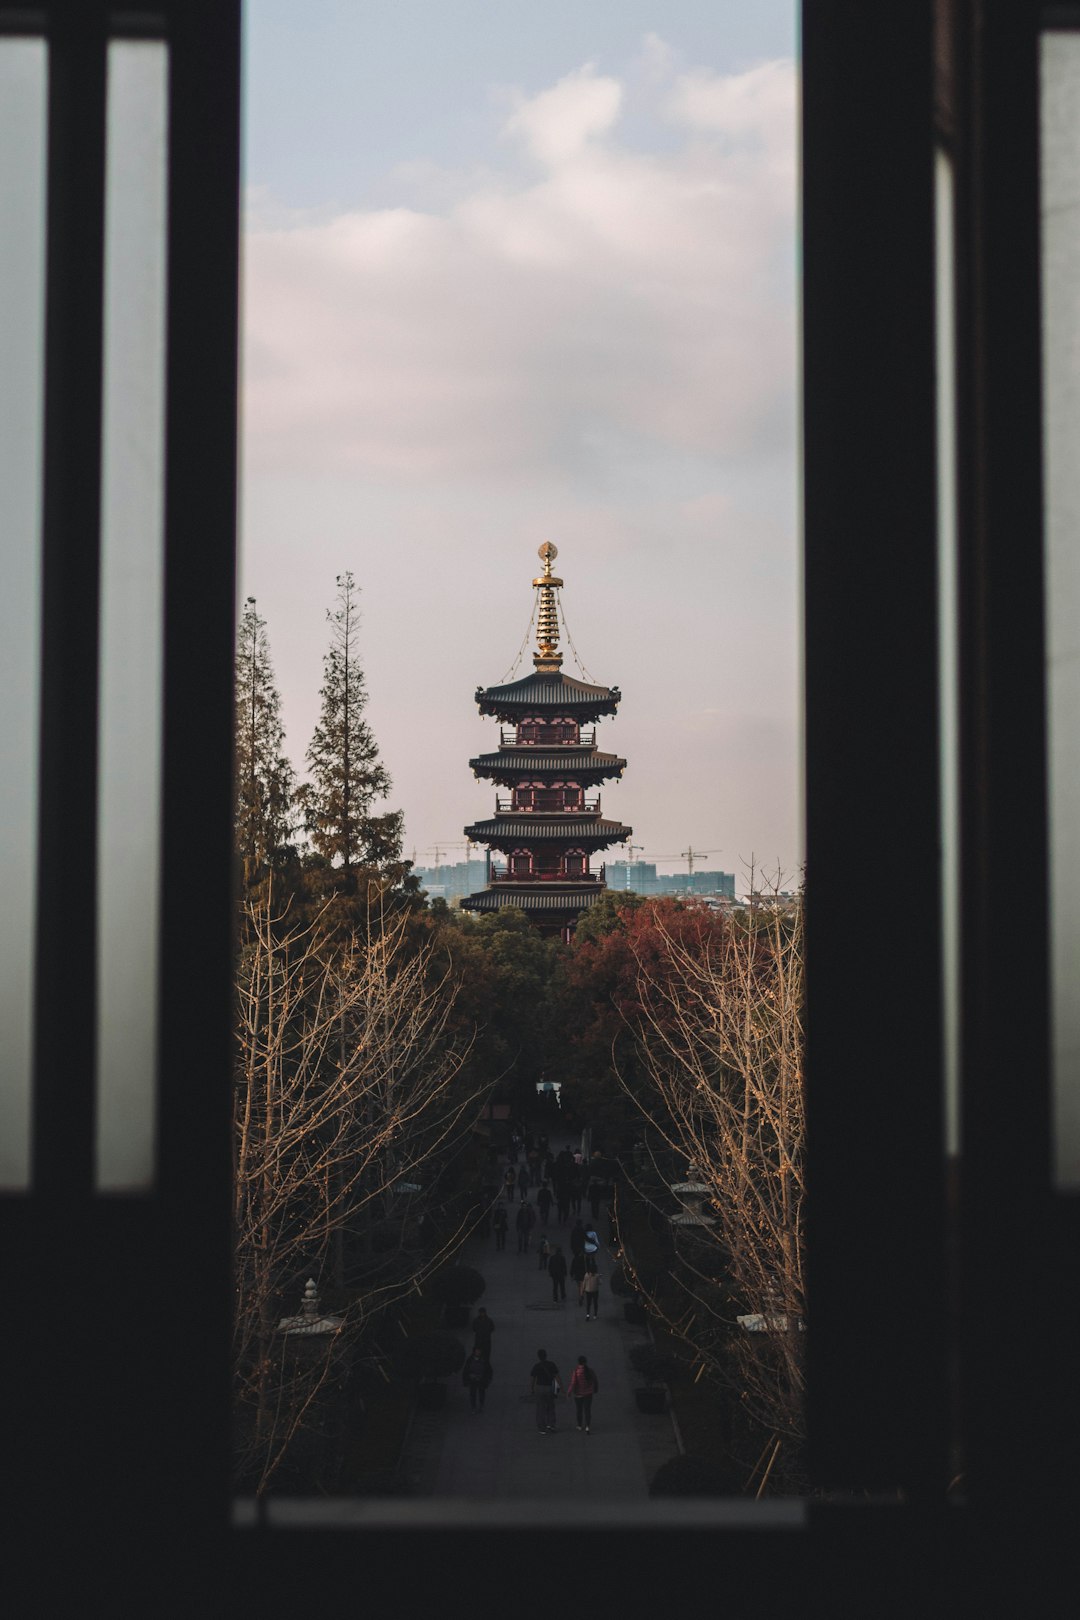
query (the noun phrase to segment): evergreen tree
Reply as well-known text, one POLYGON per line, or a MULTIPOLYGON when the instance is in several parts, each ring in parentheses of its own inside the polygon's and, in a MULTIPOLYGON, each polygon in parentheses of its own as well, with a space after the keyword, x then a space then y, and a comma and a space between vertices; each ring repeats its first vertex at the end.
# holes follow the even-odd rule
POLYGON ((236 794, 235 831, 237 851, 242 861, 245 884, 250 884, 269 863, 275 851, 287 842, 290 833, 294 779, 292 767, 281 751, 284 733, 280 717, 280 701, 272 671, 265 621, 257 614, 255 597, 248 597, 240 624, 236 658, 236 794))
POLYGON ((300 791, 309 835, 317 852, 347 870, 359 865, 383 870, 400 860, 403 823, 401 811, 372 816, 372 804, 387 794, 392 782, 380 760, 376 741, 363 715, 368 699, 359 660, 359 612, 353 575, 348 571, 337 577, 337 608, 326 615, 331 626, 331 645, 324 659, 321 715, 306 755, 312 778, 300 791))

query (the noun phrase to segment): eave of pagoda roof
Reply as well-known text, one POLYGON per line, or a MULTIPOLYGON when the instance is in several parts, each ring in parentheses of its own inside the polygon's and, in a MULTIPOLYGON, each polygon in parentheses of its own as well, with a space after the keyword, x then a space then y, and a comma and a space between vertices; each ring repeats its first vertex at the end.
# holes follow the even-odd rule
POLYGON ((528 847, 535 844, 554 841, 598 848, 614 843, 626 842, 632 835, 633 829, 614 821, 556 814, 531 814, 526 816, 502 816, 473 824, 464 829, 465 836, 474 842, 492 844, 499 847, 514 846, 528 847))
POLYGON ((618 756, 587 749, 563 748, 544 749, 519 747, 503 749, 471 759, 468 764, 478 777, 505 776, 509 777, 538 776, 588 778, 597 781, 621 775, 627 764, 626 760, 618 756))
POLYGON ((589 684, 556 670, 534 671, 524 677, 508 684, 476 689, 476 700, 481 713, 509 720, 526 713, 538 713, 547 710, 555 714, 567 714, 582 719, 594 719, 606 714, 615 714, 622 694, 617 686, 611 688, 589 684))
POLYGON ((593 906, 606 890, 599 885, 586 889, 581 886, 561 888, 552 884, 515 885, 502 884, 469 896, 460 901, 461 908, 470 911, 489 912, 513 906, 528 913, 559 913, 574 915, 593 906))

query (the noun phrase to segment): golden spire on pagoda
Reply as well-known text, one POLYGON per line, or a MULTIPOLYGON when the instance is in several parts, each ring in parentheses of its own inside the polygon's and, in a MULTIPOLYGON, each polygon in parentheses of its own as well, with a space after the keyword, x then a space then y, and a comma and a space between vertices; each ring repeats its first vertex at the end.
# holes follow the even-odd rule
POLYGON ((556 591, 563 586, 563 580, 552 573, 552 563, 558 554, 556 545, 546 541, 537 549, 544 566, 543 573, 535 578, 532 583, 539 592, 537 619, 537 636, 538 652, 534 654, 534 664, 539 671, 556 671, 561 668, 562 656, 558 649, 559 630, 556 591))

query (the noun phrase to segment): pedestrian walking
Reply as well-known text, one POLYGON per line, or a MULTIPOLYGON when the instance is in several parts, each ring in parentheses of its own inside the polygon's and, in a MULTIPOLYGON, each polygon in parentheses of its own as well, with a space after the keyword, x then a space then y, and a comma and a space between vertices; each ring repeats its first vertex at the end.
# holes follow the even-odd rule
POLYGON ((555 1433, 555 1398, 561 1391, 561 1384, 557 1366, 548 1359, 546 1350, 540 1349, 537 1353, 537 1360, 531 1372, 531 1390, 536 1403, 536 1422, 538 1430, 549 1433, 555 1433))
POLYGON ((474 1349, 479 1349, 486 1359, 490 1360, 491 1341, 496 1325, 488 1315, 484 1307, 479 1307, 472 1323, 472 1327, 474 1335, 474 1349))
POLYGON ((518 1171, 517 1182, 521 1202, 523 1203, 527 1201, 531 1178, 529 1166, 527 1163, 523 1163, 518 1171))
POLYGON ((500 1203, 493 1216, 492 1223, 495 1236, 496 1252, 505 1251, 507 1233, 509 1224, 508 1214, 504 1204, 500 1203))
POLYGON ((583 1296, 582 1285, 587 1269, 584 1253, 580 1251, 574 1254, 570 1263, 569 1272, 571 1278, 577 1286, 577 1300, 579 1307, 583 1302, 583 1296))
POLYGON ((507 1168, 503 1179, 505 1192, 509 1202, 513 1201, 514 1194, 517 1177, 517 1171, 512 1163, 507 1168))
POLYGON ((570 1206, 570 1191, 568 1183, 564 1180, 556 1183, 556 1208, 559 1225, 564 1225, 569 1218, 570 1206))
POLYGON ((599 1392, 599 1382, 596 1373, 589 1365, 585 1355, 580 1355, 567 1389, 567 1397, 575 1400, 577 1423, 578 1430, 590 1434, 592 1404, 593 1397, 599 1392))
POLYGON ((586 1259, 586 1272, 581 1286, 585 1305, 585 1320, 598 1317, 598 1307, 600 1284, 600 1275, 595 1263, 586 1259))
POLYGON ((538 1252, 538 1269, 543 1271, 547 1269, 553 1248, 545 1231, 541 1237, 538 1252))
POLYGON ((552 1193, 546 1180, 538 1190, 536 1200, 542 1222, 546 1224, 548 1221, 553 1201, 552 1193))
POLYGON ((570 1199, 571 1208, 576 1215, 580 1217, 581 1213, 583 1196, 583 1181, 585 1173, 583 1167, 579 1166, 572 1171, 569 1183, 570 1199))
POLYGON ((474 1348, 467 1360, 462 1375, 462 1381, 469 1392, 471 1410, 483 1412, 486 1392, 493 1376, 493 1370, 489 1359, 485 1357, 479 1348, 474 1348))
POLYGON ((548 1274, 552 1281, 553 1289, 553 1303, 566 1303, 566 1289, 567 1263, 560 1246, 556 1245, 553 1252, 548 1261, 548 1274))
POLYGON ((515 1225, 517 1232, 519 1253, 527 1253, 529 1249, 529 1238, 536 1219, 536 1215, 532 1205, 525 1203, 520 1206, 515 1221, 515 1225))
POLYGON ((580 1219, 575 1224, 570 1233, 569 1242, 572 1255, 577 1255, 583 1253, 586 1239, 586 1230, 580 1219))

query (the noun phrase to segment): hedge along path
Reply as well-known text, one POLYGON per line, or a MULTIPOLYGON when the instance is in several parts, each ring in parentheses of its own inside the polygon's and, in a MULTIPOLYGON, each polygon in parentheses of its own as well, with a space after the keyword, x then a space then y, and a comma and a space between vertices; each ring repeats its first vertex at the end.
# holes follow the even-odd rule
MULTIPOLYGON (((538 1265, 538 1246, 543 1229, 538 1220, 526 1255, 518 1255, 512 1226, 504 1253, 496 1253, 494 1235, 469 1239, 456 1258, 458 1264, 475 1268, 487 1281, 481 1303, 496 1325, 490 1354, 494 1373, 483 1414, 473 1412, 459 1373, 449 1379, 446 1405, 437 1412, 417 1411, 402 1462, 419 1495, 486 1502, 514 1499, 541 1503, 643 1501, 654 1471, 678 1452, 670 1417, 639 1415, 633 1392, 641 1380, 627 1361, 630 1345, 648 1340, 646 1330, 625 1324, 621 1301, 612 1297, 610 1283, 614 1260, 606 1243, 600 1253, 601 1288, 599 1318, 586 1324, 574 1282, 568 1278, 566 1305, 553 1305, 550 1279, 538 1265), (579 1354, 585 1353, 601 1380, 589 1435, 577 1432, 574 1402, 561 1395, 556 1402, 556 1434, 538 1432, 528 1378, 540 1347, 558 1366, 564 1390, 579 1354)), ((560 1229, 554 1210, 546 1232, 570 1260, 569 1233, 573 1218, 560 1229)), ((472 1347, 472 1332, 464 1329, 458 1333, 467 1351, 472 1347)))

